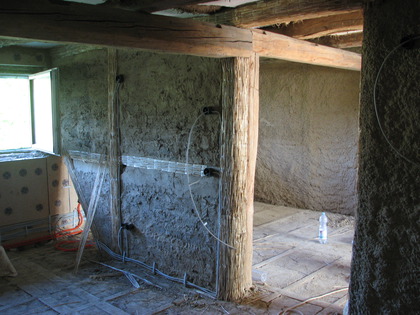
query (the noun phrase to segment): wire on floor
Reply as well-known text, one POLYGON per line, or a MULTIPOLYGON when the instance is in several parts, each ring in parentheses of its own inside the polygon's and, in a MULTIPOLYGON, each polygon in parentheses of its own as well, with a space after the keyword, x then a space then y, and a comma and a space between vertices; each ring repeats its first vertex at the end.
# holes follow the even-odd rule
MULTIPOLYGON (((311 301, 325 297, 330 295, 348 290, 347 286, 346 288, 343 288, 332 291, 324 294, 307 299, 302 302, 295 305, 284 310, 283 312, 279 313, 279 315, 285 315, 289 312, 296 312, 294 309, 307 303, 311 301)), ((298 312, 300 313, 301 312, 297 311, 298 312)))

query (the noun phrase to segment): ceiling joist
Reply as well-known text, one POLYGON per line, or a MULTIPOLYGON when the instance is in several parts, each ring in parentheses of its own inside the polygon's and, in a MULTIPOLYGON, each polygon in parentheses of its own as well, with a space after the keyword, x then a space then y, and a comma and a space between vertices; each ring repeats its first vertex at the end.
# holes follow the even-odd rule
POLYGON ((48 41, 83 44, 122 48, 132 48, 162 52, 212 57, 250 57, 255 51, 259 56, 354 70, 360 70, 361 58, 359 54, 347 52, 284 36, 258 30, 246 30, 233 27, 216 25, 183 19, 179 19, 114 9, 101 6, 96 6, 73 3, 52 3, 47 0, 34 1, 30 0, 20 0, 19 2, 11 1, 0 2, 0 36, 48 41))
POLYGON ((267 0, 260 1, 232 9, 226 9, 225 11, 204 17, 198 17, 197 20, 208 22, 216 24, 229 25, 245 28, 261 27, 321 17, 345 13, 349 13, 362 8, 364 0, 267 0))
POLYGON ((264 30, 285 35, 288 36, 299 39, 309 39, 321 37, 341 32, 356 31, 363 31, 363 19, 362 10, 358 10, 353 12, 305 20, 299 22, 281 25, 277 27, 266 27, 264 30))
POLYGON ((360 71, 361 67, 361 57, 359 54, 343 50, 320 45, 306 41, 292 38, 283 35, 257 30, 253 30, 254 39, 253 40, 254 50, 259 56, 309 64, 352 70, 360 71))
POLYGON ((329 46, 331 47, 343 49, 347 48, 362 47, 363 35, 362 31, 357 33, 354 33, 345 35, 335 36, 327 36, 309 40, 312 42, 321 45, 329 46))
POLYGON ((47 0, 34 1, 30 0, 22 0, 18 1, 0 1, 0 36, 94 45, 125 48, 134 48, 164 52, 214 57, 249 56, 252 51, 252 35, 250 31, 227 26, 219 27, 207 23, 147 14, 98 6, 66 2, 52 3, 47 0))

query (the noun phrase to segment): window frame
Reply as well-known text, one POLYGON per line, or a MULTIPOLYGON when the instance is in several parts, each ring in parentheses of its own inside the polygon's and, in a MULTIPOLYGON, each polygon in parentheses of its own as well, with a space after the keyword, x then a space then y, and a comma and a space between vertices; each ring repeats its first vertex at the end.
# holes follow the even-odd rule
POLYGON ((14 78, 18 79, 25 78, 28 80, 30 92, 30 107, 31 119, 32 143, 31 147, 12 149, 0 150, 0 154, 5 153, 18 153, 38 151, 54 155, 61 155, 61 141, 60 118, 60 112, 58 98, 58 67, 34 73, 0 73, 0 77, 5 78, 14 78), (34 90, 33 86, 34 80, 49 73, 50 76, 51 92, 52 133, 52 150, 47 149, 44 147, 37 145, 35 125, 36 124, 35 117, 34 90))

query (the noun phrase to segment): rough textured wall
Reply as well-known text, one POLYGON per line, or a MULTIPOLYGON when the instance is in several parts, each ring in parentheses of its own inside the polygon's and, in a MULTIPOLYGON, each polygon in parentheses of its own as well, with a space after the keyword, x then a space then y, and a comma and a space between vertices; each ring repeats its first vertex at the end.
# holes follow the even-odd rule
POLYGON ((305 65, 270 61, 261 63, 260 100, 260 130, 256 174, 255 195, 257 200, 275 204, 317 210, 337 212, 344 214, 354 214, 357 200, 356 188, 359 98, 359 72, 349 71, 305 65))
MULTIPOLYGON (((121 118, 121 155, 184 163, 189 131, 204 106, 218 106, 220 101, 221 81, 221 66, 219 60, 193 57, 158 54, 121 50, 118 54, 118 73, 124 75, 125 80, 120 90, 121 118)), ((190 281, 214 289, 216 269, 216 243, 203 228, 194 212, 187 185, 186 175, 166 170, 139 168, 126 166, 122 174, 122 222, 135 224, 135 230, 129 232, 130 256, 155 265, 164 272, 181 277, 186 273, 190 281)), ((105 50, 96 50, 73 56, 55 59, 55 64, 60 70, 60 99, 62 114, 62 134, 64 146, 68 149, 97 153, 103 152, 108 143, 107 106, 107 54, 105 50)), ((220 122, 217 115, 203 116, 197 123, 191 142, 190 163, 213 166, 219 166, 219 138, 220 122)), ((217 235, 218 179, 193 176, 190 182, 201 181, 192 186, 193 194, 204 221, 208 223, 207 227, 217 235)), ((97 216, 98 228, 101 239, 109 242, 108 232, 110 228, 109 211, 109 183, 106 177, 97 216)), ((95 176, 95 167, 90 163, 78 161, 76 165, 77 173, 86 192, 90 194, 95 176)))
POLYGON ((360 125, 361 132, 360 142, 359 199, 357 222, 353 253, 350 295, 350 314, 420 314, 419 294, 420 290, 419 273, 420 249, 419 245, 420 233, 420 125, 419 94, 420 70, 420 59, 419 40, 416 49, 410 50, 400 48, 391 54, 383 66, 376 89, 376 100, 379 117, 385 133, 394 147, 406 158, 416 162, 416 166, 400 157, 390 148, 379 129, 374 109, 373 96, 374 84, 381 65, 388 54, 408 35, 420 34, 419 18, 420 14, 420 2, 416 0, 406 0, 403 4, 398 1, 376 1, 365 10, 360 125))

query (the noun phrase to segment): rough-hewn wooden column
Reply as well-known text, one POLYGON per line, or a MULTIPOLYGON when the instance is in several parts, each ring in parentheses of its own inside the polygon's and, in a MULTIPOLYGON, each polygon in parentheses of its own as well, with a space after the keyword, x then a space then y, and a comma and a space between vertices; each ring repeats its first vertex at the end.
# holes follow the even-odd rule
POLYGON ((223 65, 224 74, 223 89, 222 138, 222 165, 223 169, 222 182, 222 196, 221 239, 234 248, 230 248, 222 244, 220 246, 218 290, 218 297, 225 300, 237 300, 244 296, 247 290, 252 284, 251 272, 252 260, 252 234, 254 183, 258 135, 258 113, 259 97, 258 93, 259 77, 259 57, 255 54, 249 58, 242 57, 226 60, 223 65))
POLYGON ((117 251, 118 245, 118 233, 121 223, 121 214, 120 191, 121 182, 120 179, 120 151, 119 118, 118 120, 119 110, 117 107, 116 92, 117 58, 117 50, 114 48, 108 48, 108 108, 110 140, 108 153, 109 159, 108 161, 109 165, 110 187, 110 207, 112 235, 112 248, 117 251))

